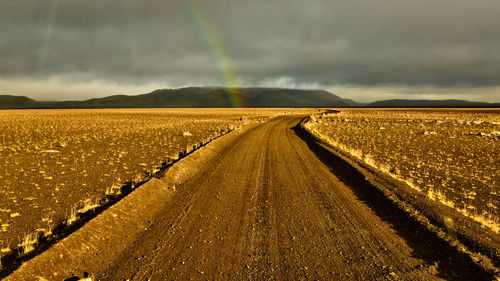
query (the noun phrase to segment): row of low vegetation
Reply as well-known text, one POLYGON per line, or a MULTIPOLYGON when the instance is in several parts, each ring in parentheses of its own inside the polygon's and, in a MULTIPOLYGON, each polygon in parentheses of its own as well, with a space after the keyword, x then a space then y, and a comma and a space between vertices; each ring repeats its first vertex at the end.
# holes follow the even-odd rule
POLYGON ((427 195, 429 199, 440 202, 475 220, 484 226, 498 233, 500 232, 500 189, 500 179, 498 175, 500 146, 500 115, 496 113, 489 113, 458 111, 447 112, 429 111, 398 111, 394 110, 380 111, 361 111, 351 110, 336 114, 316 114, 304 125, 307 129, 325 140, 335 147, 394 178, 404 182, 409 186, 427 195))
POLYGON ((154 110, 78 111, 61 111, 42 112, 34 111, 12 111, 0 113, 0 159, 5 159, 0 165, 0 194, 8 199, 0 202, 0 257, 4 267, 31 257, 37 252, 81 226, 83 222, 105 209, 148 179, 161 173, 169 164, 221 135, 252 122, 265 120, 272 112, 225 112, 219 113, 203 110, 195 112, 172 112, 168 110, 154 110), (28 234, 19 237, 20 232, 28 234))

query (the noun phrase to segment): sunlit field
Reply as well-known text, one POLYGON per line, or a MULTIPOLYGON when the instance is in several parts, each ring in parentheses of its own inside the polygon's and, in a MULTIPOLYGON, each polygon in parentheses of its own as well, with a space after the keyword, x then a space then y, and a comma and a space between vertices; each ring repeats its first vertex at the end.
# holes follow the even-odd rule
POLYGON ((127 182, 138 183, 150 174, 158 171, 161 166, 223 134, 251 123, 262 121, 282 110, 180 109, 125 109, 123 110, 16 110, 0 112, 0 192, 3 199, 0 203, 0 248, 3 255, 22 245, 25 236, 32 235, 32 239, 40 234, 49 235, 54 227, 62 222, 71 223, 78 212, 86 211, 99 205, 104 196, 120 192, 120 187, 127 182))
POLYGON ((405 182, 410 186, 426 194, 430 198, 445 204, 499 232, 500 178, 498 171, 500 164, 500 110, 445 110, 345 110, 337 114, 315 115, 308 124, 308 128, 327 138, 331 144, 386 173, 405 182))

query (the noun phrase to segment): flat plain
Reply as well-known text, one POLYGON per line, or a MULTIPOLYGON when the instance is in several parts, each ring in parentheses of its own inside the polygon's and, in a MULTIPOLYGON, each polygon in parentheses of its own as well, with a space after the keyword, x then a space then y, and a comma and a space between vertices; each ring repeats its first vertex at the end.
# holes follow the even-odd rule
POLYGON ((500 110, 463 109, 399 110, 395 109, 383 110, 361 110, 351 109, 338 113, 317 115, 307 124, 308 128, 326 137, 331 144, 388 174, 404 181, 412 187, 424 193, 429 197, 453 208, 462 213, 475 219, 496 232, 500 231, 500 110))
POLYGON ((56 225, 75 216, 77 212, 83 208, 93 208, 100 204, 104 195, 118 192, 123 183, 143 180, 147 174, 158 170, 161 164, 178 158, 179 153, 189 152, 195 147, 225 133, 249 123, 266 120, 269 116, 283 112, 278 110, 184 109, 122 109, 118 110, 13 110, 0 112, 0 206, 0 247, 2 254, 7 254, 21 245, 24 239, 34 240, 37 233, 49 234, 56 225))
MULTIPOLYGON (((0 276, 10 280, 66 279, 89 272, 92 280, 184 280, 188 279, 253 280, 489 280, 500 277, 500 235, 495 233, 498 217, 498 110, 390 110, 350 109, 346 110, 290 109, 138 109, 134 110, 88 110, 10 111, 0 112, 2 141, 0 153, 3 164, 0 174, 5 200, 1 202, 4 256, 17 251, 21 259, 4 264, 0 276), (485 244, 465 244, 454 230, 425 224, 407 208, 414 201, 408 200, 402 207, 378 187, 387 176, 408 185, 410 190, 437 206, 450 207, 456 223, 480 218, 485 228, 471 228, 485 244), (102 204, 98 199, 120 191, 123 183, 135 183, 147 181, 72 232, 25 259, 22 254, 36 249, 28 246, 61 220, 70 225, 71 219, 95 205, 102 204), (148 176, 191 150, 191 154, 174 163, 155 178, 148 176), (357 164, 366 163, 382 173, 370 174, 357 164), (339 154, 337 149, 351 155, 354 162, 339 154), (322 142, 316 135, 328 139, 328 143, 322 142)), ((386 188, 396 190, 401 186, 387 182, 386 188)))

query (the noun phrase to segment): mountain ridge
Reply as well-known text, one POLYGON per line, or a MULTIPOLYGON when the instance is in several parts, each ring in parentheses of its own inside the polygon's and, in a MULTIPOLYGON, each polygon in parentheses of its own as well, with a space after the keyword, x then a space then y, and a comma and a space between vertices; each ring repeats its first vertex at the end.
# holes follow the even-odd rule
POLYGON ((407 99, 391 99, 387 100, 376 101, 371 103, 366 104, 365 107, 380 108, 444 108, 448 107, 457 108, 471 108, 476 107, 483 108, 500 107, 500 103, 493 103, 472 101, 453 99, 436 100, 424 99, 411 100, 407 99))
POLYGON ((214 108, 235 107, 339 107, 355 106, 359 104, 352 101, 343 99, 325 90, 301 90, 281 88, 235 88, 240 95, 235 99, 233 98, 231 92, 228 88, 216 87, 187 87, 176 89, 158 89, 146 94, 134 95, 114 95, 101 98, 94 98, 82 101, 37 101, 27 97, 20 96, 0 95, 0 108, 115 108, 171 108, 180 107, 197 108, 210 107, 214 108), (233 100, 239 101, 235 104, 233 100))
POLYGON ((439 100, 428 100, 394 99, 377 101, 365 104, 359 103, 347 98, 342 98, 326 90, 305 90, 297 89, 253 87, 247 88, 199 87, 186 87, 175 89, 158 89, 146 94, 132 95, 113 95, 100 98, 93 98, 81 101, 38 101, 25 96, 0 95, 0 109, 38 109, 91 108, 194 108, 253 107, 339 107, 394 108, 459 108, 470 107, 491 108, 500 107, 500 103, 479 102, 453 99, 439 100), (231 93, 235 91, 239 93, 239 97, 234 99, 231 93))

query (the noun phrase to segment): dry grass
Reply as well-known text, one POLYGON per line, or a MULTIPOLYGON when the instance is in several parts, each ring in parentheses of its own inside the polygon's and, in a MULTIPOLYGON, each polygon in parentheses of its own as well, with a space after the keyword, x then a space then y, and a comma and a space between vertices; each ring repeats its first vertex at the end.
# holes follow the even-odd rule
POLYGON ((29 227, 20 226, 37 226, 44 216, 50 215, 57 219, 63 219, 75 203, 86 198, 96 196, 100 197, 103 193, 113 196, 121 193, 121 182, 115 182, 118 177, 125 182, 132 181, 136 184, 144 180, 143 173, 157 173, 158 166, 171 156, 183 151, 190 151, 200 143, 215 138, 222 133, 249 123, 261 121, 282 111, 274 109, 124 109, 122 110, 22 110, 0 111, 0 158, 7 160, 0 162, 0 196, 6 200, 0 200, 0 210, 11 210, 7 212, 0 211, 0 241, 10 241, 20 233, 34 231, 29 227))
POLYGON ((101 206, 101 201, 99 198, 95 197, 91 197, 86 199, 82 202, 76 204, 71 208, 70 213, 67 219, 66 220, 66 225, 71 225, 78 221, 81 214, 84 214, 94 210, 99 207, 101 206))
POLYGON ((456 115, 445 113, 435 115, 428 113, 420 113, 413 117, 405 113, 395 112, 373 112, 337 114, 328 118, 324 116, 313 118, 303 126, 308 130, 328 143, 353 157, 425 194, 430 199, 452 208, 478 222, 496 233, 500 232, 498 205, 499 197, 493 186, 498 186, 498 177, 491 177, 499 167, 495 167, 495 159, 490 157, 493 151, 488 152, 491 139, 477 139, 482 137, 497 138, 496 134, 483 135, 463 133, 472 126, 480 126, 484 130, 494 130, 498 125, 490 118, 498 118, 498 115, 479 115, 460 113, 456 115), (432 133, 415 135, 405 133, 416 129, 410 127, 416 124, 420 127, 430 126, 430 122, 433 127, 432 133), (463 121, 464 118, 489 120, 473 122, 463 121), (443 144, 439 139, 449 139, 449 144, 443 144), (455 145, 459 148, 460 154, 454 155, 455 145), (397 121, 401 115, 405 119, 401 122, 397 121), (435 118, 446 120, 448 124, 435 118), (450 170, 455 174, 450 174, 450 170))
POLYGON ((23 239, 21 241, 18 246, 20 250, 21 254, 25 255, 35 250, 35 247, 38 242, 37 234, 35 233, 30 233, 26 235, 25 235, 23 239))
POLYGON ((79 207, 76 205, 74 205, 71 209, 69 214, 68 219, 67 217, 65 224, 69 226, 75 223, 79 219, 78 212, 79 207))
POLYGON ((91 197, 93 198, 87 198, 83 203, 78 211, 78 213, 83 214, 94 210, 100 206, 101 206, 101 201, 100 199, 96 197, 91 197))
POLYGON ((105 193, 106 196, 111 196, 120 195, 122 191, 121 190, 121 185, 114 183, 106 188, 105 193))

